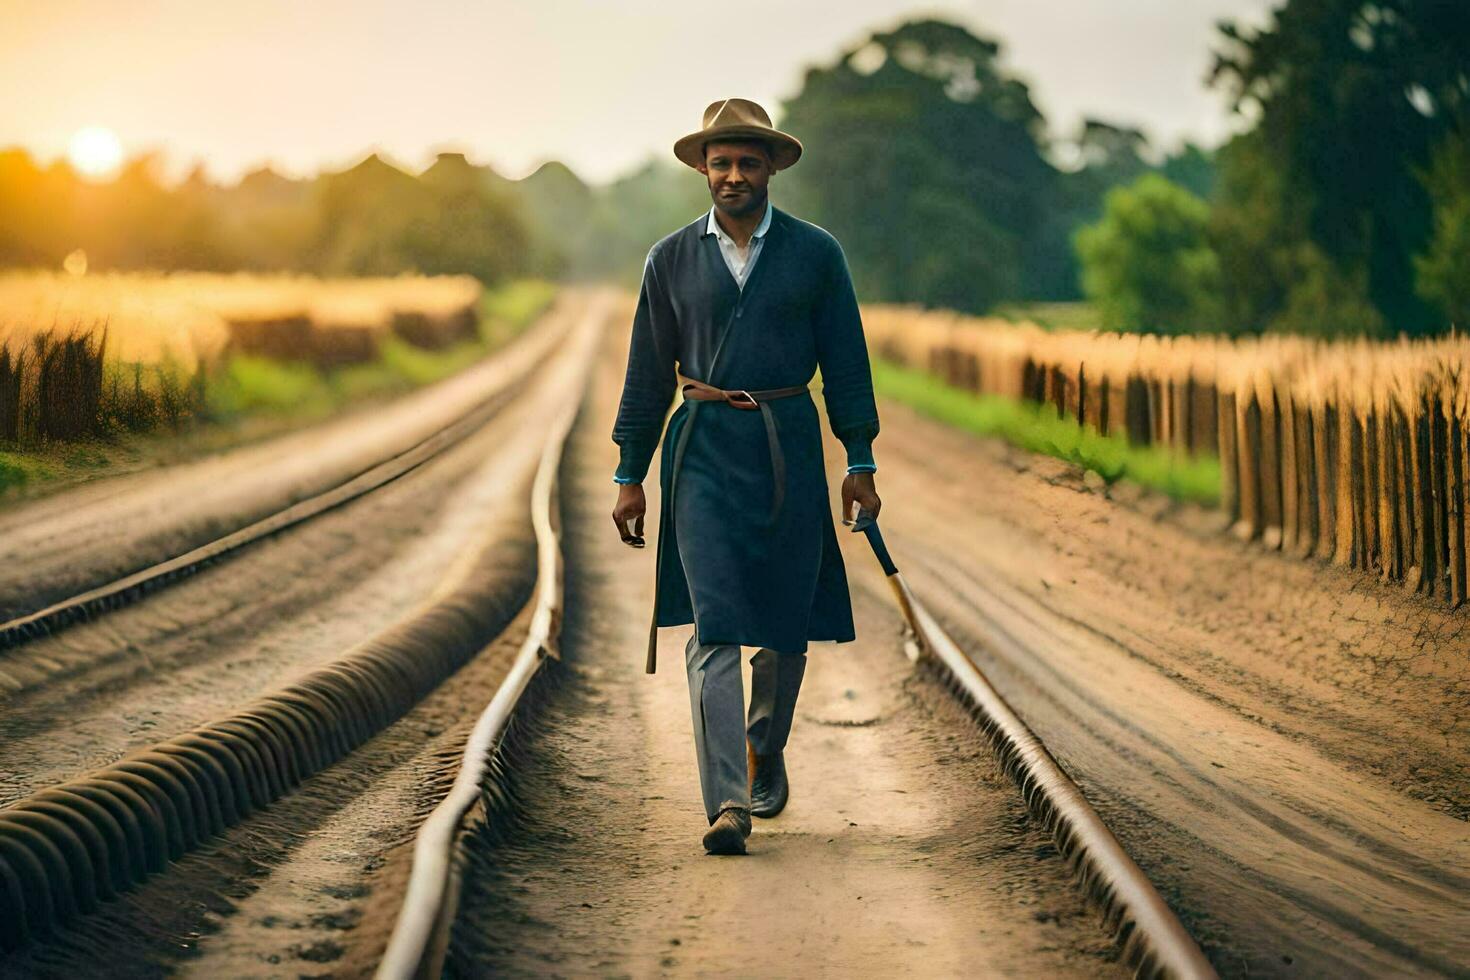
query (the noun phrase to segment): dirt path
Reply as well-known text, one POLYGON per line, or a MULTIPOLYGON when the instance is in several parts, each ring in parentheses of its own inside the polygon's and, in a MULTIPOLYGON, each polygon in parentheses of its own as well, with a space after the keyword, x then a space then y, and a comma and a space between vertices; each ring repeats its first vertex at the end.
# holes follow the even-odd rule
MULTIPOLYGON (((1250 548, 1217 533, 1216 518, 1121 489, 1110 499, 1088 490, 1072 467, 975 440, 885 404, 878 453, 885 533, 911 584, 1081 785, 1226 976, 1461 974, 1470 960, 1468 618, 1358 575, 1250 548)), ((779 819, 759 822, 747 859, 706 858, 681 653, 689 627, 663 630, 659 676, 641 674, 654 552, 625 549, 609 527, 615 448, 608 438, 622 373, 627 316, 617 313, 563 472, 569 564, 565 675, 537 722, 513 781, 517 805, 477 838, 452 963, 460 974, 1111 975, 1114 952, 976 729, 950 696, 900 656, 897 617, 864 541, 839 529, 858 615, 858 643, 814 646, 789 754, 794 800, 779 819)), ((530 532, 504 487, 524 493, 541 423, 569 387, 563 382, 522 400, 491 428, 422 472, 151 598, 0 659, 0 800, 106 760, 207 717, 370 634, 424 596, 470 540, 518 539, 494 574, 525 578, 530 532)), ((410 834, 442 788, 469 721, 489 697, 524 626, 518 621, 482 656, 365 748, 69 932, 64 941, 0 962, 0 975, 155 975, 184 967, 200 976, 368 975, 394 918, 410 834)), ((66 569, 65 508, 53 503, 40 522, 55 569, 66 569)), ((82 499, 82 555, 102 543, 104 505, 82 499)), ((828 441, 834 491, 841 452, 828 441)))
MULTIPOLYGON (((455 938, 454 973, 461 975, 651 975, 761 974, 775 976, 1113 975, 1113 951, 1094 914, 1084 906, 1047 837, 1030 825, 1018 793, 997 767, 979 731, 949 696, 901 656, 898 619, 884 593, 855 596, 859 642, 813 646, 788 755, 794 796, 782 816, 758 823, 745 859, 706 857, 682 651, 689 627, 661 630, 660 673, 649 678, 640 667, 652 586, 652 549, 633 551, 619 543, 609 520, 616 450, 608 438, 622 372, 621 331, 613 332, 601 371, 571 445, 567 480, 568 618, 564 640, 569 674, 537 722, 513 776, 520 814, 500 844, 478 839, 455 938)), ((849 566, 874 560, 861 539, 842 542, 849 566)))
POLYGON ((1077 780, 1225 974, 1344 975, 1457 973, 1470 963, 1470 742, 1466 729, 1470 671, 1470 618, 1362 576, 1247 546, 1218 533, 1218 518, 1124 489, 1114 501, 1087 490, 1075 468, 946 429, 894 404, 884 404, 883 433, 875 443, 889 544, 913 586, 1077 780))

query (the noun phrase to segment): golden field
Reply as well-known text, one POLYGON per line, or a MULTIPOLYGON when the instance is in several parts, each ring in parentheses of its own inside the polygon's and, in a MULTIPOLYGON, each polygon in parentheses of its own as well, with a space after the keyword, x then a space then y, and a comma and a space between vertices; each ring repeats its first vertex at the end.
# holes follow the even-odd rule
POLYGON ((0 345, 20 352, 37 334, 107 331, 107 355, 123 362, 155 363, 168 354, 189 368, 232 347, 250 353, 334 363, 371 360, 382 337, 394 331, 420 346, 434 347, 472 336, 482 287, 470 276, 330 279, 291 275, 177 273, 173 274, 12 272, 0 274, 0 345))
MULTIPOLYGON (((77 273, 15 272, 0 274, 0 469, 31 464, 14 453, 156 430, 179 431, 189 426, 262 414, 307 418, 320 417, 352 399, 389 394, 432 381, 464 367, 535 318, 551 300, 555 287, 540 280, 515 280, 488 290, 468 276, 322 279, 302 275, 77 273)), ((0 488, 17 481, 0 475, 0 488)))

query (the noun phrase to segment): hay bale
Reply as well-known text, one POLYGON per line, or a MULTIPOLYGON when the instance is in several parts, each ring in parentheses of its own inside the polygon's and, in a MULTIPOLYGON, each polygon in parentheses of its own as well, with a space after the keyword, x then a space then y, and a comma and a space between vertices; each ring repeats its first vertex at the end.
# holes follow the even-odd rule
POLYGON ((316 355, 317 345, 313 324, 305 314, 235 316, 226 321, 229 337, 227 349, 231 352, 285 361, 312 361, 316 355))
POLYGON ((440 350, 466 340, 473 339, 477 330, 477 320, 472 310, 463 309, 446 313, 432 313, 419 310, 397 309, 392 313, 391 328, 394 334, 414 346, 430 350, 440 350))
POLYGON ((381 353, 381 331, 371 326, 356 324, 318 324, 314 326, 312 362, 319 367, 327 369, 376 361, 381 353))

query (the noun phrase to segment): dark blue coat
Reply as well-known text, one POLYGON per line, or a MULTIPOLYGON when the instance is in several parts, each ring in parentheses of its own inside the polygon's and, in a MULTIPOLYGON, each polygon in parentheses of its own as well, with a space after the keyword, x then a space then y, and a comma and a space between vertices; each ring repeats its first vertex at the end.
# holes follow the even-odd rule
MULTIPOLYGON (((772 525, 773 467, 763 415, 716 401, 681 400, 664 433, 660 475, 662 502, 656 549, 656 597, 647 666, 651 672, 657 627, 695 623, 700 642, 766 647, 781 652, 804 653, 810 640, 850 641, 855 638, 847 578, 835 535, 819 419, 810 393, 769 401, 786 467, 784 502, 772 525)), ((828 422, 847 450, 849 464, 871 461, 870 444, 879 427, 859 309, 843 251, 828 231, 774 208, 762 249, 742 291, 730 273, 714 235, 705 233, 707 213, 656 243, 647 258, 634 322, 624 388, 612 436, 622 451, 617 480, 643 481, 681 375, 725 389, 770 389, 810 383, 819 367, 828 422)))

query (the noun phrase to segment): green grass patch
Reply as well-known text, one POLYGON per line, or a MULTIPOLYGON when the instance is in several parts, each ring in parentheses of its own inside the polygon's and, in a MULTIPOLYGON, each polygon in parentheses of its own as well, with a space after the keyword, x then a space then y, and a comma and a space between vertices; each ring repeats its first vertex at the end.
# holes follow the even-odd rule
POLYGON ((905 403, 926 416, 976 434, 999 437, 1023 449, 1063 459, 1098 473, 1110 484, 1123 478, 1161 491, 1176 499, 1193 501, 1214 506, 1219 503, 1221 473, 1218 457, 1185 457, 1162 447, 1133 447, 1121 436, 1105 436, 1070 419, 1060 418, 1052 407, 1019 402, 993 395, 979 395, 951 386, 924 372, 875 358, 872 365, 875 390, 879 395, 905 403))
POLYGON ((392 335, 383 340, 378 361, 323 371, 311 365, 236 355, 213 382, 206 398, 208 417, 214 421, 229 421, 256 414, 288 415, 303 421, 317 420, 350 403, 399 394, 436 382, 465 369, 518 336, 547 309, 556 295, 556 284, 542 280, 521 280, 484 292, 478 338, 441 350, 425 350, 392 335))
POLYGON ((207 388, 205 407, 207 417, 214 421, 227 421, 255 413, 298 415, 308 417, 319 417, 331 411, 336 403, 324 373, 307 363, 281 362, 255 356, 236 354, 229 359, 207 388))
POLYGON ((48 460, 35 454, 0 450, 0 492, 12 489, 18 489, 36 481, 54 478, 58 468, 48 460))
POLYGON ((526 279, 513 282, 493 290, 487 290, 482 299, 480 326, 481 341, 492 347, 500 346, 517 336, 549 307, 558 290, 554 283, 538 279, 526 279))
POLYGON ((1069 302, 1046 302, 1002 304, 993 311, 995 316, 1014 322, 1030 321, 1049 331, 1083 331, 1104 329, 1101 313, 1091 303, 1084 301, 1069 302))

